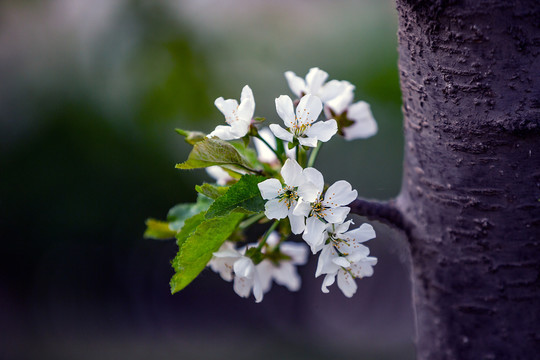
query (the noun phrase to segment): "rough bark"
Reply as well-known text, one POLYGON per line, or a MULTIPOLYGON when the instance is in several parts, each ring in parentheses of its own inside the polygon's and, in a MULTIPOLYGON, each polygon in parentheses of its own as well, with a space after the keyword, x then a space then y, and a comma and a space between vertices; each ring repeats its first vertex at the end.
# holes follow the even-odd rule
POLYGON ((417 350, 419 359, 540 359, 540 27, 540 6, 538 1, 474 1, 431 1, 397 0, 399 19, 399 63, 403 103, 405 142, 404 174, 401 194, 394 205, 402 215, 400 222, 409 235, 413 269, 413 290, 417 319, 417 350))

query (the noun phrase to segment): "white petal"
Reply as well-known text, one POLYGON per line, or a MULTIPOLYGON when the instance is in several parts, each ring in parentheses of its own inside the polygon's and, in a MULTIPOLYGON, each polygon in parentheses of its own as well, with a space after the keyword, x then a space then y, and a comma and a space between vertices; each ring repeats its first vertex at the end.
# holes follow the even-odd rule
POLYGON ((287 159, 281 170, 281 174, 283 178, 286 185, 293 186, 295 187, 305 181, 302 174, 302 167, 293 159, 287 159))
MULTIPOLYGON (((351 84, 346 81, 339 82, 339 85, 332 89, 334 91, 339 91, 338 95, 334 93, 321 95, 321 97, 326 105, 332 109, 335 114, 342 114, 352 102, 354 97, 354 91, 355 87, 351 84), (324 101, 324 98, 332 96, 330 95, 334 94, 334 97, 329 100, 324 101)), ((332 83, 332 81, 325 85, 325 88, 332 83)))
POLYGON ((338 266, 348 268, 351 264, 345 257, 341 256, 337 256, 332 259, 332 262, 338 266))
POLYGON ((279 199, 272 199, 268 201, 267 201, 265 205, 265 214, 267 218, 272 219, 281 219, 285 218, 288 214, 289 210, 285 202, 280 202, 279 199))
POLYGON ((237 260, 234 264, 233 268, 236 276, 239 277, 247 278, 252 279, 255 271, 255 266, 253 262, 250 258, 243 256, 237 260))
POLYGON ((348 182, 344 180, 340 180, 331 185, 326 192, 323 203, 325 205, 333 207, 347 205, 357 198, 357 190, 352 190, 352 186, 348 182))
POLYGON ((206 168, 206 172, 213 178, 215 179, 218 185, 226 185, 228 181, 233 180, 233 179, 224 169, 219 166, 211 166, 206 168))
POLYGON ((337 133, 338 128, 337 123, 333 118, 327 121, 321 121, 315 122, 306 132, 307 137, 314 137, 320 141, 325 142, 329 141, 331 137, 337 133))
POLYGON ((312 252, 315 253, 315 249, 324 241, 323 233, 327 225, 322 221, 315 217, 309 217, 306 221, 306 228, 303 233, 302 237, 311 248, 312 252))
POLYGON ((280 181, 274 178, 270 179, 268 179, 259 183, 258 182, 258 187, 261 193, 262 198, 266 200, 274 199, 278 197, 279 193, 279 192, 283 187, 280 181))
POLYGON ((349 250, 345 250, 343 251, 351 254, 347 256, 347 258, 351 263, 355 263, 363 260, 367 258, 370 252, 369 248, 361 244, 355 243, 357 244, 351 244, 347 243, 349 246, 349 250))
POLYGON ((236 100, 232 99, 224 100, 223 96, 216 99, 214 103, 216 107, 220 110, 225 117, 227 122, 231 121, 234 117, 233 113, 237 110, 238 106, 238 102, 236 100))
POLYGON ((288 71, 284 73, 288 83, 288 84, 292 92, 299 98, 301 97, 303 92, 305 92, 305 82, 302 78, 298 77, 295 73, 291 71, 288 71))
POLYGON ((270 246, 276 246, 279 242, 281 238, 277 231, 272 231, 274 232, 270 233, 266 241, 266 245, 267 244, 270 246))
POLYGON ((370 137, 376 134, 378 130, 377 124, 373 116, 368 103, 361 101, 350 106, 347 113, 347 117, 355 122, 351 126, 343 128, 344 136, 346 140, 351 140, 370 137))
POLYGON ((321 172, 314 168, 307 168, 303 170, 303 173, 307 181, 311 182, 318 190, 318 192, 322 193, 324 186, 324 180, 323 176, 321 172))
POLYGON ((373 228, 370 224, 365 223, 360 226, 360 227, 347 232, 347 233, 343 234, 343 237, 352 239, 357 242, 360 243, 367 241, 376 237, 376 234, 373 228))
POLYGON ((301 145, 311 147, 316 147, 317 145, 317 138, 315 137, 311 138, 307 137, 299 137, 298 140, 301 145))
POLYGON ((260 303, 263 299, 263 296, 264 294, 262 290, 261 284, 257 281, 257 277, 256 277, 253 284, 253 292, 256 302, 256 303, 260 303))
POLYGON ((250 98, 247 98, 242 101, 238 107, 237 113, 238 117, 238 121, 241 122, 245 123, 249 127, 250 124, 254 114, 255 105, 254 100, 250 98))
POLYGON ((301 279, 297 272, 296 267, 292 263, 288 262, 284 262, 279 265, 279 267, 275 268, 273 274, 275 282, 280 285, 285 286, 291 291, 295 291, 299 290, 301 283, 301 279))
POLYGON ((316 67, 311 68, 306 76, 306 87, 307 93, 317 94, 323 84, 326 80, 328 76, 326 72, 316 67))
POLYGON ((315 278, 323 274, 335 273, 341 268, 332 261, 337 255, 331 244, 327 245, 324 245, 321 252, 319 256, 315 278))
MULTIPOLYGON (((262 162, 268 163, 272 163, 277 161, 277 157, 273 151, 261 140, 253 136, 254 143, 258 156, 258 160, 262 162)), ((268 127, 264 127, 258 131, 260 136, 271 146, 275 149, 276 147, 276 141, 274 136, 272 132, 268 127)))
POLYGON ((351 265, 351 271, 355 276, 359 278, 368 277, 372 276, 374 272, 373 267, 374 266, 375 266, 377 262, 377 258, 373 257, 368 257, 360 261, 356 262, 351 265))
POLYGON ((316 185, 311 182, 306 180, 306 181, 298 186, 297 194, 300 197, 306 202, 313 202, 316 200, 319 193, 319 189, 316 185))
POLYGON ((344 94, 346 89, 350 87, 354 90, 355 87, 350 83, 346 81, 331 80, 324 85, 319 92, 319 96, 325 104, 339 97, 344 94))
POLYGON ((321 289, 323 293, 328 293, 329 291, 327 288, 327 287, 333 285, 335 281, 336 273, 331 273, 333 274, 328 274, 326 275, 322 285, 321 289))
POLYGON ((349 273, 344 271, 345 270, 340 270, 337 276, 337 280, 338 286, 346 297, 350 298, 354 295, 357 290, 357 286, 354 279, 349 273))
POLYGON ((293 136, 291 133, 284 129, 280 126, 276 124, 270 124, 269 127, 270 129, 276 137, 280 139, 285 141, 292 142, 293 140, 293 136))
POLYGON ((255 105, 254 102, 254 98, 253 93, 251 89, 248 85, 245 85, 242 90, 241 95, 241 103, 247 100, 249 100, 253 102, 253 106, 255 105))
POLYGON ((296 123, 299 125, 306 124, 310 124, 314 122, 319 116, 322 110, 322 103, 319 97, 312 95, 305 95, 300 101, 297 107, 296 112, 296 123))
POLYGON ((258 283, 263 293, 268 292, 271 288, 273 274, 275 267, 269 260, 264 260, 256 266, 257 279, 254 283, 258 283))
POLYGON ((350 208, 348 207, 338 207, 336 208, 332 208, 324 210, 324 219, 330 223, 342 223, 350 212, 350 208))
POLYGON ((285 126, 289 128, 293 127, 296 123, 295 118, 293 103, 290 97, 286 95, 281 95, 280 97, 275 99, 276 110, 281 119, 284 121, 285 126))
POLYGON ((234 280, 233 288, 236 293, 240 296, 246 298, 249 296, 253 283, 253 279, 249 279, 244 277, 235 277, 234 280))
POLYGON ((300 234, 304 231, 305 227, 305 217, 300 215, 300 216, 295 215, 294 216, 293 211, 292 207, 289 211, 288 217, 290 222, 291 228, 292 233, 297 235, 300 234))
POLYGON ((312 208, 310 203, 300 198, 297 203, 293 211, 293 215, 297 216, 306 217, 308 216, 312 208))
MULTIPOLYGON (((352 220, 350 220, 341 224, 333 225, 334 233, 337 234, 341 234, 347 231, 352 223, 353 224, 354 224, 352 220)), ((339 237, 338 235, 337 237, 339 237)))
POLYGON ((244 137, 248 132, 250 124, 248 120, 248 122, 240 121, 235 121, 230 124, 231 132, 235 139, 238 139, 244 137))
POLYGON ((215 128, 216 129, 209 134, 208 133, 208 137, 217 137, 222 140, 232 140, 240 138, 237 134, 234 133, 232 128, 230 127, 232 126, 224 125, 219 125, 215 128))
POLYGON ((308 259, 308 249, 306 245, 302 243, 289 242, 285 242, 281 244, 280 249, 282 253, 291 257, 291 263, 297 265, 305 265, 308 259))

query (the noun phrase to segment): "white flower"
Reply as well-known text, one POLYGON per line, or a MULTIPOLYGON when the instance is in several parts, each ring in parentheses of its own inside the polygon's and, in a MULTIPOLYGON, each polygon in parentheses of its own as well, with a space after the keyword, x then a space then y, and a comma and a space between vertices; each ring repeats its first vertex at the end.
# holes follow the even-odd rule
MULTIPOLYGON (((297 265, 304 265, 307 261, 308 250, 304 244, 288 242, 282 242, 279 247, 281 253, 290 257, 290 260, 280 260, 278 264, 266 259, 256 266, 262 286, 263 293, 269 292, 271 286, 272 280, 278 284, 286 287, 291 291, 295 291, 299 290, 301 283, 301 279, 296 268, 297 265)), ((276 232, 272 232, 267 239, 267 246, 274 247, 279 243, 279 236, 276 232)))
POLYGON ((206 168, 206 171, 211 177, 215 179, 217 184, 220 185, 225 185, 229 182, 233 180, 234 180, 224 169, 219 166, 211 166, 206 168))
POLYGON ((290 96, 282 95, 275 100, 276 108, 278 114, 281 118, 288 129, 287 131, 277 124, 271 124, 269 127, 275 136, 285 141, 292 142, 294 138, 298 139, 299 143, 304 146, 317 147, 317 141, 327 142, 337 131, 337 122, 333 119, 316 122, 322 110, 322 105, 321 101, 318 97, 311 95, 303 96, 297 107, 295 116, 293 104, 290 96))
POLYGON ((325 104, 326 106, 332 110, 332 113, 327 115, 336 117, 336 118, 345 120, 345 124, 340 125, 340 132, 342 132, 346 140, 351 140, 370 137, 376 134, 378 130, 377 124, 374 118, 368 103, 361 101, 352 104, 354 96, 354 86, 350 84, 344 88, 341 94, 325 104))
POLYGON ((343 90, 345 84, 342 81, 332 80, 325 84, 325 82, 328 77, 328 73, 316 67, 310 69, 306 76, 305 80, 297 76, 294 72, 290 71, 284 73, 292 92, 299 98, 308 94, 312 94, 317 96, 325 103, 340 94, 343 90))
POLYGON ((338 286, 346 297, 352 297, 357 290, 357 286, 354 280, 356 278, 368 277, 373 275, 373 267, 377 262, 377 258, 373 257, 369 257, 369 249, 360 243, 370 240, 376 236, 372 226, 368 224, 364 224, 358 228, 350 231, 347 231, 352 221, 347 222, 339 225, 330 225, 327 230, 327 243, 323 246, 318 262, 316 277, 326 273, 321 290, 325 293, 329 292, 327 287, 333 284, 337 275, 338 281, 338 286))
POLYGON ((355 293, 357 289, 357 286, 354 280, 357 278, 369 277, 373 275, 373 268, 377 263, 377 258, 367 256, 369 257, 362 258, 353 263, 347 268, 342 267, 335 273, 327 274, 323 280, 322 291, 327 294, 330 291, 326 288, 335 282, 336 275, 337 277, 338 286, 345 296, 352 297, 355 293))
POLYGON ((227 240, 220 248, 218 252, 214 252, 211 260, 209 261, 208 266, 215 272, 219 273, 223 280, 230 282, 233 278, 233 266, 236 261, 241 257, 242 257, 242 253, 236 250, 233 243, 227 240))
POLYGON ((294 234, 300 234, 304 229, 305 225, 303 216, 297 216, 292 213, 299 199, 302 198, 309 202, 315 201, 318 190, 315 185, 307 180, 304 173, 307 169, 303 170, 301 166, 296 161, 288 158, 281 170, 281 174, 285 183, 284 187, 279 180, 274 178, 266 180, 258 184, 263 199, 268 200, 265 205, 265 215, 270 219, 282 219, 288 216, 291 224, 291 229, 294 234))
POLYGON ((252 260, 248 257, 244 256, 246 248, 235 250, 233 242, 225 242, 220 248, 218 252, 213 253, 213 257, 208 264, 211 269, 219 274, 224 280, 229 281, 234 280, 233 289, 239 296, 247 298, 253 290, 256 302, 261 302, 263 297, 262 284, 258 272, 252 260))
POLYGON ((257 303, 261 302, 263 298, 262 282, 259 276, 258 270, 250 257, 243 256, 234 262, 233 269, 235 275, 233 289, 239 296, 248 298, 252 290, 257 303))
POLYGON ((359 101, 349 106, 347 113, 347 118, 355 123, 342 129, 346 140, 351 140, 370 137, 376 134, 379 129, 371 111, 370 106, 367 102, 359 101))
POLYGON ((313 253, 324 242, 323 235, 328 223, 335 224, 339 224, 343 222, 350 211, 349 207, 344 206, 356 199, 357 193, 347 181, 341 180, 336 182, 328 188, 324 196, 322 194, 324 186, 324 182, 323 175, 317 170, 313 168, 305 168, 304 173, 307 180, 315 186, 317 193, 315 201, 310 201, 307 199, 301 199, 293 211, 293 215, 298 216, 306 217, 306 227, 302 237, 310 246, 313 253))
POLYGON ((376 234, 372 226, 368 224, 363 224, 359 227, 349 231, 347 231, 352 223, 352 219, 341 224, 329 224, 324 235, 325 243, 316 250, 322 249, 318 262, 316 273, 316 278, 322 274, 334 273, 341 267, 349 267, 352 262, 357 258, 367 257, 369 254, 369 249, 361 243, 375 238, 376 234))
POLYGON ((247 84, 242 90, 240 104, 234 99, 225 100, 221 97, 215 100, 215 105, 223 114, 228 125, 219 125, 207 136, 212 137, 217 137, 223 140, 230 140, 242 138, 246 135, 249 129, 255 108, 255 103, 252 91, 247 84))

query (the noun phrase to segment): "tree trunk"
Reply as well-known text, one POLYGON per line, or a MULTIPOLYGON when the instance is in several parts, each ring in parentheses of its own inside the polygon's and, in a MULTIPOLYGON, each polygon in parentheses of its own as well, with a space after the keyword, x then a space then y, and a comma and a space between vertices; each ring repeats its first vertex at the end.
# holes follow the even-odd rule
POLYGON ((401 213, 410 241, 413 267, 413 291, 417 321, 417 350, 419 359, 540 359, 540 57, 540 6, 537 0, 526 1, 492 0, 448 1, 397 0, 399 19, 399 63, 403 101, 405 143, 403 190, 394 205, 401 213))

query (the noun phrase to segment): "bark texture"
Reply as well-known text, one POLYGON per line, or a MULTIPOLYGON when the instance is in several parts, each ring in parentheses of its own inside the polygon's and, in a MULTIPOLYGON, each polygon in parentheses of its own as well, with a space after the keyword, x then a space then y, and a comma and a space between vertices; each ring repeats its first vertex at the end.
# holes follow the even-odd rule
POLYGON ((537 0, 521 1, 496 0, 444 1, 397 0, 399 19, 399 63, 403 102, 405 141, 404 173, 402 191, 394 205, 402 215, 401 224, 409 235, 413 267, 414 297, 417 319, 417 347, 419 359, 540 359, 540 29, 540 4, 537 0))

